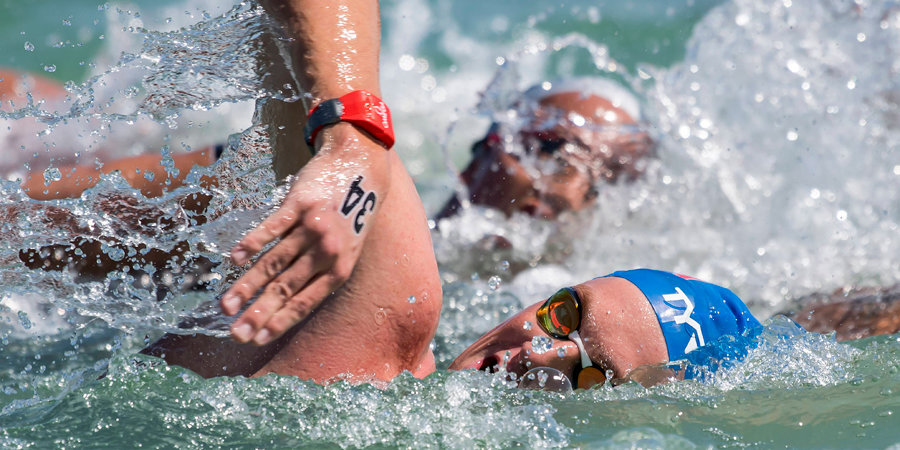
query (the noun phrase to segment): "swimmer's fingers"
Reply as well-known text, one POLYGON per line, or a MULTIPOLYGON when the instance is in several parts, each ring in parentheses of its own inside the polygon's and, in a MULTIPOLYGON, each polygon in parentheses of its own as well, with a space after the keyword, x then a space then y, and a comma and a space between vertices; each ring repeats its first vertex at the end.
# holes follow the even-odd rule
POLYGON ((335 276, 326 274, 318 276, 311 281, 301 292, 291 298, 268 320, 263 329, 273 336, 280 336, 296 324, 304 320, 321 303, 321 299, 331 294, 341 284, 335 276))
POLYGON ((242 265, 247 263, 251 257, 259 252, 268 244, 282 236, 290 230, 298 225, 300 221, 298 210, 294 204, 289 198, 277 211, 268 217, 258 226, 244 237, 231 251, 231 256, 235 264, 242 265))
MULTIPOLYGON (((270 318, 280 310, 299 292, 318 269, 327 262, 311 254, 306 254, 297 260, 289 269, 267 284, 264 290, 257 299, 232 326, 232 336, 240 343, 252 342, 257 345, 264 345, 279 337, 293 325, 300 322, 319 303, 312 303, 308 306, 307 313, 298 317, 296 322, 284 328, 273 329, 265 327, 270 318)), ((321 301, 324 295, 317 300, 321 301)))
MULTIPOLYGON (((311 241, 306 233, 299 229, 295 229, 280 242, 265 254, 245 273, 233 285, 222 297, 221 304, 223 312, 227 315, 235 315, 243 305, 259 291, 282 273, 287 267, 295 264, 295 259, 299 261, 303 259, 297 256, 305 253, 311 241)), ((291 295, 299 290, 311 275, 310 274, 292 291, 291 295)), ((297 275, 296 271, 292 271, 297 275)))

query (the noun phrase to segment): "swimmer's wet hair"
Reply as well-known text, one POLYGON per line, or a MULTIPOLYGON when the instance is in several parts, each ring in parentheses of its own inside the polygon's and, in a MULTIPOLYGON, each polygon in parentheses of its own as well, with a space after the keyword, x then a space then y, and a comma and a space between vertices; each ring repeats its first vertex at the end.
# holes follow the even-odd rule
POLYGON ((551 95, 569 92, 578 92, 584 94, 591 94, 608 99, 615 106, 623 110, 636 121, 641 121, 642 113, 639 100, 629 89, 616 82, 605 78, 595 77, 573 77, 538 83, 527 89, 523 95, 525 100, 537 102, 551 95))

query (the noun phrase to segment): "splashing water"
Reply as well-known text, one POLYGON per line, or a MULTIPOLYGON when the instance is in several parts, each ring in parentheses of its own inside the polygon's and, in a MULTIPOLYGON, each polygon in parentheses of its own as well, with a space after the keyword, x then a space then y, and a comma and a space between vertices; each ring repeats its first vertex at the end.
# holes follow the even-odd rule
POLYGON ((532 346, 532 351, 537 354, 542 354, 547 352, 551 350, 553 343, 549 337, 545 336, 536 336, 532 338, 531 344, 532 346))
POLYGON ((646 98, 644 115, 656 133, 659 155, 639 182, 600 187, 596 210, 588 216, 568 219, 579 226, 549 225, 518 216, 499 224, 503 216, 473 209, 450 222, 449 231, 441 230, 436 244, 439 261, 451 272, 472 268, 485 273, 493 260, 468 262, 465 256, 485 235, 496 234, 514 243, 511 260, 534 268, 536 260, 559 263, 578 282, 625 267, 655 267, 686 273, 731 287, 762 316, 778 310, 786 300, 809 293, 854 284, 891 284, 900 278, 900 267, 895 263, 898 223, 896 190, 883 188, 897 183, 896 149, 900 135, 896 122, 897 64, 881 63, 897 59, 897 8, 872 5, 855 9, 838 2, 787 4, 738 0, 714 10, 701 22, 689 43, 686 59, 670 68, 640 66, 631 77, 599 47, 576 35, 528 47, 501 70, 483 96, 480 109, 494 120, 504 120, 523 87, 541 79, 534 77, 559 46, 570 53, 582 48, 599 71, 624 78, 646 98))
MULTIPOLYGON (((1 206, 7 219, 3 227, 4 245, 0 258, 12 265, 3 274, 7 293, 36 294, 52 300, 56 307, 80 316, 98 317, 111 326, 130 332, 145 326, 148 318, 163 329, 177 330, 186 319, 205 319, 218 314, 207 306, 194 310, 210 300, 210 295, 172 295, 181 286, 197 284, 203 268, 190 269, 192 264, 220 266, 204 283, 211 292, 230 270, 220 254, 234 243, 249 223, 241 209, 270 208, 282 196, 265 164, 268 144, 259 129, 252 127, 230 140, 233 150, 226 153, 220 165, 204 169, 195 169, 186 179, 186 186, 154 199, 146 199, 116 174, 104 176, 100 183, 77 199, 39 202, 28 199, 15 182, 4 182, 1 206), (73 251, 76 262, 82 247, 71 244, 87 240, 98 244, 102 253, 96 264, 107 265, 140 255, 150 255, 94 281, 85 283, 83 266, 81 275, 67 271, 22 271, 15 269, 19 249, 33 249, 35 259, 44 259, 45 267, 73 251), (206 215, 216 219, 209 222, 180 207, 185 198, 207 195, 213 198, 206 215), (159 267, 153 260, 151 251, 170 252, 187 249, 184 266, 159 267), (225 182, 212 191, 199 187, 199 179, 210 174, 225 182)), ((257 6, 242 2, 220 18, 163 34, 130 26, 128 32, 143 36, 140 53, 123 53, 116 65, 78 87, 70 88, 64 110, 50 111, 35 103, 3 114, 2 118, 24 121, 34 118, 47 125, 45 135, 53 147, 59 134, 66 135, 57 125, 106 129, 122 127, 130 132, 130 139, 142 140, 148 136, 136 124, 147 118, 168 124, 184 110, 209 110, 220 104, 252 100, 264 94, 253 72, 232 69, 252 63, 259 46, 253 45, 268 26, 257 6), (104 85, 107 77, 125 72, 140 73, 143 95, 135 98, 128 89, 102 105, 94 96, 95 88, 104 85), (124 96, 134 102, 116 102, 124 96), (178 95, 189 90, 194 96, 178 95)), ((170 177, 178 177, 168 145, 164 145, 162 166, 170 177)), ((92 133, 91 139, 105 146, 117 143, 113 137, 92 133)), ((59 169, 51 166, 42 174, 48 182, 62 177, 59 169)), ((64 158, 50 157, 49 164, 69 162, 64 158)), ((220 318, 208 325, 210 330, 221 328, 220 318)), ((39 163, 29 161, 33 169, 39 163)))
POLYGON ((762 312, 775 311, 784 300, 813 291, 829 291, 846 284, 866 283, 891 284, 900 278, 896 262, 898 216, 896 192, 882 188, 897 182, 895 151, 900 134, 895 121, 896 66, 881 64, 897 57, 896 8, 872 6, 855 8, 839 2, 776 3, 737 1, 715 10, 701 23, 688 45, 687 60, 667 70, 645 68, 647 104, 662 135, 659 166, 644 182, 602 193, 594 236, 585 247, 607 259, 670 268, 727 284, 762 312))
MULTIPOLYGON (((93 58, 94 70, 84 82, 67 84, 68 100, 54 104, 37 100, 0 111, 0 139, 10 151, 2 163, 0 245, 0 406, 0 442, 4 447, 93 446, 115 441, 150 446, 316 445, 425 447, 673 447, 757 445, 889 447, 898 443, 894 424, 900 408, 900 342, 895 335, 837 344, 831 336, 795 332, 781 319, 772 319, 745 360, 706 377, 646 389, 633 383, 566 394, 517 390, 505 374, 440 371, 422 381, 405 375, 386 385, 316 385, 290 377, 207 379, 134 353, 164 331, 224 335, 229 322, 218 315, 214 301, 237 271, 224 255, 234 242, 285 194, 270 169, 267 130, 250 117, 254 102, 296 96, 295 91, 269 92, 262 87, 254 70, 261 42, 271 38, 271 25, 254 3, 243 2, 220 14, 183 13, 196 5, 161 5, 154 13, 116 5, 100 5, 108 27, 95 31, 111 47, 93 58), (112 173, 78 199, 38 202, 28 198, 15 180, 26 167, 54 180, 63 164, 164 148, 172 153, 213 143, 224 139, 228 148, 218 165, 193 169, 185 186, 149 200, 112 173), (37 262, 80 261, 78 240, 95 241, 105 262, 113 265, 153 250, 184 253, 186 260, 160 266, 147 259, 93 278, 65 270, 23 270, 19 250, 30 249, 37 262), (198 195, 211 197, 205 219, 180 207, 182 198, 198 195), (203 175, 216 175, 219 186, 200 188, 203 175)), ((898 13, 891 4, 741 0, 723 4, 704 15, 685 44, 686 32, 715 2, 577 2, 557 6, 434 0, 384 2, 384 93, 397 121, 398 147, 431 212, 457 187, 446 166, 459 166, 491 120, 508 120, 509 103, 530 83, 562 75, 602 73, 625 82, 644 98, 644 112, 659 144, 658 156, 640 182, 601 187, 596 211, 552 224, 471 207, 434 230, 434 240, 444 283, 444 309, 434 345, 439 368, 501 320, 562 286, 635 265, 681 271, 731 287, 763 318, 795 296, 848 284, 896 282, 897 226, 896 185, 898 13), (479 251, 484 235, 498 235, 513 243, 509 253, 479 251), (645 50, 635 41, 650 28, 661 34, 645 50)), ((14 43, 16 51, 39 57, 45 42, 30 31, 14 43)), ((57 67, 54 76, 68 70, 64 61, 40 61, 57 67)))

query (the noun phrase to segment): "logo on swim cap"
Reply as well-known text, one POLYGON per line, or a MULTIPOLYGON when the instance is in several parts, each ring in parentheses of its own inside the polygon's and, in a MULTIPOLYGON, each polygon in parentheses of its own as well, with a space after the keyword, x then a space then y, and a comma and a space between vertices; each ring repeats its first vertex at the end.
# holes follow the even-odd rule
POLYGON ((669 315, 660 315, 660 317, 666 317, 661 320, 668 323, 674 321, 678 325, 685 324, 691 327, 694 331, 690 339, 684 349, 685 354, 693 350, 705 345, 705 343, 700 324, 691 317, 693 311, 695 306, 689 297, 678 287, 674 287, 676 292, 662 295, 664 303, 671 308, 677 310, 684 312, 669 319, 669 315), (684 307, 675 306, 672 302, 680 301, 684 303, 684 307))

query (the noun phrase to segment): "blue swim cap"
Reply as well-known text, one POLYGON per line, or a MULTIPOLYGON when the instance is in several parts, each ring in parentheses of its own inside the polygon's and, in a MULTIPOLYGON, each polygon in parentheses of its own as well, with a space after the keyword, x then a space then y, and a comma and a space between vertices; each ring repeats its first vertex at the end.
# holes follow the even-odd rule
POLYGON ((638 269, 626 271, 618 271, 606 276, 626 279, 640 289, 650 303, 656 314, 666 342, 669 361, 682 360, 689 352, 715 341, 724 335, 741 336, 748 330, 762 326, 743 302, 732 292, 725 288, 689 277, 662 271, 647 269, 638 269))

